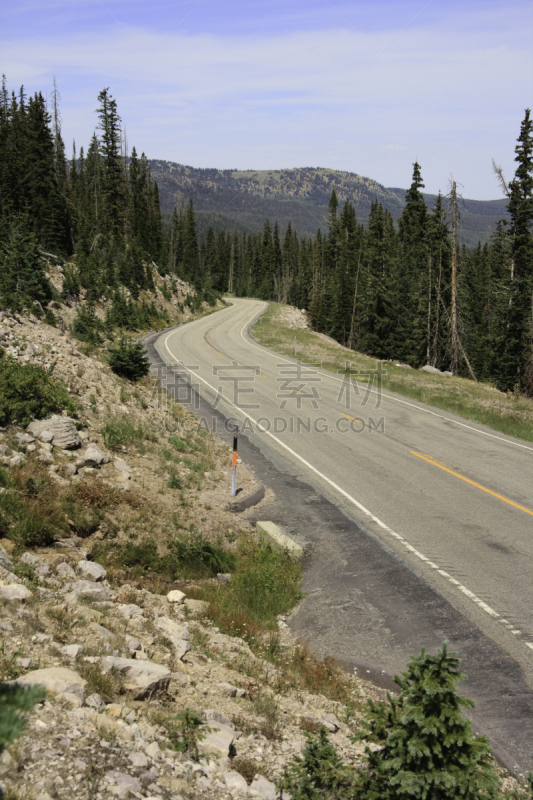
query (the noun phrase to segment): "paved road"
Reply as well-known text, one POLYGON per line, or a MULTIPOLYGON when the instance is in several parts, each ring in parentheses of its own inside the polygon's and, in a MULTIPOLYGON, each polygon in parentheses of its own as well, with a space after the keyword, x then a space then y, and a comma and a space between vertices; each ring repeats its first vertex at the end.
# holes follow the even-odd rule
MULTIPOLYGON (((162 335, 156 347, 166 363, 184 363, 181 371, 211 406, 239 423, 257 457, 286 476, 285 485, 306 486, 301 504, 321 509, 314 522, 328 528, 324 513, 327 505, 332 522, 329 539, 319 529, 302 528, 314 515, 292 513, 293 534, 311 546, 306 580, 311 591, 293 622, 304 634, 317 629, 317 622, 327 623, 317 639, 322 648, 380 663, 395 670, 403 668, 406 654, 424 644, 431 646, 446 637, 470 650, 471 669, 481 669, 475 693, 488 712, 498 690, 497 673, 507 709, 499 708, 498 717, 509 715, 499 732, 506 747, 523 763, 531 764, 533 727, 527 725, 519 734, 527 742, 514 744, 513 726, 519 731, 519 707, 532 716, 533 658, 533 511, 530 488, 533 446, 377 388, 377 375, 358 383, 359 397, 341 376, 297 365, 295 360, 276 355, 249 338, 249 326, 266 307, 260 301, 240 300, 221 312, 162 335), (485 687, 482 666, 484 660, 492 666, 485 687)), ((285 496, 284 510, 290 516, 291 501, 285 496)), ((283 500, 284 486, 281 482, 278 494, 283 500)))

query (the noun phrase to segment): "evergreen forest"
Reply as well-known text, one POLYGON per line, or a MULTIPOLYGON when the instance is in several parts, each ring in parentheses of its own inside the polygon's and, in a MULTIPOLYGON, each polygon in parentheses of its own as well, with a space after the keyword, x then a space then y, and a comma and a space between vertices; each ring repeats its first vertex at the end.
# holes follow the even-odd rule
POLYGON ((306 309, 312 327, 348 347, 380 359, 393 359, 417 368, 426 364, 480 381, 490 381, 502 390, 533 395, 533 127, 528 108, 521 124, 515 152, 516 172, 508 183, 502 178, 510 221, 500 221, 489 243, 468 249, 456 241, 461 202, 454 181, 446 198, 440 195, 430 211, 421 192, 424 186, 420 164, 415 163, 406 202, 397 223, 377 199, 372 203, 367 226, 358 221, 349 199, 340 208, 334 190, 329 201, 326 233, 300 237, 290 222, 284 230, 266 220, 261 233, 208 230, 204 238, 198 236, 193 203, 175 208, 167 227, 163 225, 157 182, 152 178, 147 156, 128 150, 116 102, 106 88, 97 96, 97 126, 86 153, 83 148, 67 157, 61 131, 58 91, 47 102, 40 92, 28 98, 23 89, 9 93, 4 77, 0 98, 0 306, 16 309, 29 306, 36 313, 45 313, 54 293, 45 273, 45 257, 60 258, 64 264, 63 300, 83 297, 90 307, 103 299, 111 301, 115 323, 132 328, 149 321, 150 311, 138 301, 141 290, 154 290, 153 270, 185 280, 196 289, 196 302, 209 301, 224 293, 278 301, 306 309))

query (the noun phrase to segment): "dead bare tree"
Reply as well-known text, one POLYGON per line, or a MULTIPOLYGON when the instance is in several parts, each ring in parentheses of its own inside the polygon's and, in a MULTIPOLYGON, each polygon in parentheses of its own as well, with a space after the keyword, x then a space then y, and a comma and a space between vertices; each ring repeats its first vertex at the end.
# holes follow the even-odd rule
POLYGON ((458 215, 457 208, 457 185, 455 181, 452 181, 451 192, 452 216, 452 275, 451 298, 451 371, 455 377, 458 372, 459 350, 459 343, 457 325, 457 219, 458 215))
POLYGON ((229 270, 228 279, 228 293, 234 293, 234 274, 235 252, 234 237, 232 237, 230 256, 229 270))
POLYGON ((506 180, 503 174, 503 170, 502 166, 496 164, 495 160, 492 158, 492 164, 493 170, 497 177, 501 188, 505 196, 509 197, 510 194, 508 182, 506 180))

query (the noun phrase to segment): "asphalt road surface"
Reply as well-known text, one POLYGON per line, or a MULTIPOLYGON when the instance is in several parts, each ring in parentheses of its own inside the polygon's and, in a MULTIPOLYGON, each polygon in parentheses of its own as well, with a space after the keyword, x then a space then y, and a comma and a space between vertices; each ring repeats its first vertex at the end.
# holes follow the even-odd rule
POLYGON ((237 422, 240 429, 240 452, 252 461, 260 477, 275 490, 276 498, 268 516, 287 528, 306 548, 305 599, 291 620, 291 627, 321 653, 332 653, 365 671, 360 662, 368 662, 398 672, 422 645, 433 651, 445 638, 459 651, 469 679, 461 691, 477 701, 474 720, 508 761, 533 769, 533 500, 531 493, 533 445, 380 389, 379 371, 353 380, 277 354, 259 345, 249 334, 250 328, 267 306, 259 300, 235 300, 231 307, 153 338, 160 359, 183 377, 197 392, 177 398, 195 405, 209 427, 220 427, 221 417, 237 422))

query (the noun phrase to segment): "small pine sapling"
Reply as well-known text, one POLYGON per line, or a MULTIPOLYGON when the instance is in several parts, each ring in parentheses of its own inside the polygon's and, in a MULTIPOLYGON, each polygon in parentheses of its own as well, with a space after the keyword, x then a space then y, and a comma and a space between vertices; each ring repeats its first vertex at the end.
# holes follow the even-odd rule
POLYGON ((355 774, 352 768, 344 763, 329 740, 326 728, 322 726, 316 735, 304 733, 308 741, 301 756, 296 756, 277 783, 280 798, 289 797, 295 800, 349 800, 355 797, 355 774))
POLYGON ((359 740, 365 739, 381 746, 376 751, 366 748, 367 768, 361 772, 358 781, 358 789, 364 800, 430 800, 497 800, 500 796, 500 780, 490 760, 491 750, 485 736, 475 737, 469 720, 462 715, 461 708, 473 708, 473 701, 457 696, 456 684, 466 677, 459 672, 460 659, 456 653, 448 653, 446 641, 436 655, 428 655, 423 648, 418 657, 412 657, 402 678, 394 678, 402 690, 396 699, 389 695, 388 702, 368 703, 367 719, 362 732, 353 738, 359 740))
POLYGON ((168 726, 168 729, 171 746, 176 751, 184 753, 195 762, 200 760, 199 744, 211 730, 197 711, 187 707, 184 711, 174 716, 168 726))
POLYGON ((145 353, 142 342, 133 343, 125 337, 121 337, 118 347, 110 350, 108 360, 111 368, 114 373, 135 383, 150 372, 150 363, 145 353))

